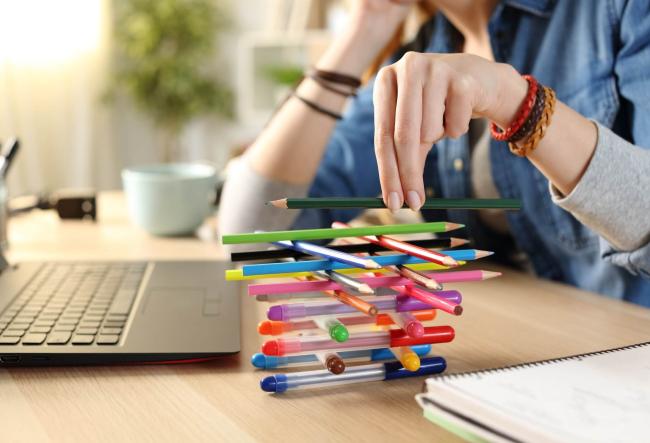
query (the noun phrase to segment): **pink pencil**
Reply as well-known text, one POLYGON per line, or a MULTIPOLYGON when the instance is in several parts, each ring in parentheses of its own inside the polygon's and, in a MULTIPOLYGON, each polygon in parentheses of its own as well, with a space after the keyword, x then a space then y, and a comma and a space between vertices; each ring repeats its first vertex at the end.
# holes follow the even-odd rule
MULTIPOLYGON (((281 283, 252 284, 248 286, 248 292, 250 296, 277 294, 332 290, 344 290, 344 288, 336 282, 324 280, 318 280, 316 281, 301 281, 281 283)), ((441 283, 447 283, 480 281, 500 276, 502 274, 497 272, 478 270, 473 270, 469 271, 439 272, 423 273, 429 275, 437 281, 441 283)), ((402 286, 412 284, 412 280, 399 276, 382 276, 357 277, 358 280, 367 284, 371 287, 379 287, 402 286)))

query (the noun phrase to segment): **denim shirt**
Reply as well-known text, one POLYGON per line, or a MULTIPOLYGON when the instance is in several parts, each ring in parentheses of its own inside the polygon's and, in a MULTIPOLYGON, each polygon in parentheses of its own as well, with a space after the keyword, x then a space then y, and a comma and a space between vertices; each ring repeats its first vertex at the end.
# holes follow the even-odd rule
MULTIPOLYGON (((495 9, 490 19, 488 29, 496 61, 510 64, 522 73, 531 73, 542 83, 554 88, 559 99, 581 114, 613 130, 619 136, 637 145, 650 146, 650 2, 627 0, 503 0, 495 9)), ((612 260, 603 259, 600 237, 551 201, 547 179, 526 159, 511 155, 505 143, 492 140, 490 145, 491 173, 502 198, 521 198, 523 209, 506 213, 510 230, 517 248, 526 253, 537 275, 617 298, 650 306, 650 281, 635 271, 618 265, 628 262, 624 255, 612 260)), ((318 172, 309 192, 310 196, 372 196, 381 193, 373 143, 372 81, 352 103, 332 135, 318 172)), ((457 139, 443 139, 434 146, 426 161, 424 178, 427 195, 447 198, 471 196, 468 136, 457 139)), ((440 53, 458 52, 462 38, 444 16, 437 14, 423 29, 419 36, 421 52, 440 53)), ((490 237, 471 211, 422 211, 426 219, 451 221, 467 224, 467 234, 474 238, 478 246, 489 244, 490 237)), ((333 220, 348 220, 359 214, 349 210, 304 210, 297 219, 294 227, 328 226, 333 220)), ((650 246, 629 253, 649 256, 650 246)))

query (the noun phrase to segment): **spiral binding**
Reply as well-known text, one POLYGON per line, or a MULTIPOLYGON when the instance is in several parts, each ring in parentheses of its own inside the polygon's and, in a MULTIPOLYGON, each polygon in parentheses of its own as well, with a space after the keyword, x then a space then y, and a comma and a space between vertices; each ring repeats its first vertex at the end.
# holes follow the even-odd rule
MULTIPOLYGON (((431 377, 438 379, 454 379, 485 375, 489 374, 510 372, 516 370, 536 367, 568 361, 580 360, 591 357, 639 348, 647 346, 650 346, 650 342, 644 342, 635 344, 593 352, 568 356, 513 365, 508 366, 456 373, 438 375, 431 377)), ((425 383, 423 392, 426 392, 426 385, 425 383)))

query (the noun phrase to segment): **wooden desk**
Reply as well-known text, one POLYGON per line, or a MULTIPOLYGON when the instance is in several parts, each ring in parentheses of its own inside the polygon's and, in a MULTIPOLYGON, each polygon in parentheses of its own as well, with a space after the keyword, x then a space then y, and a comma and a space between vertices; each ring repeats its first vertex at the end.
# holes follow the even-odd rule
MULTIPOLYGON (((458 441, 455 437, 424 419, 412 396, 422 387, 422 378, 348 386, 329 391, 297 391, 275 397, 261 392, 258 383, 264 372, 254 371, 249 362, 250 354, 257 352, 262 340, 256 333, 256 325, 264 316, 265 306, 242 295, 242 354, 206 365, 33 368, 0 370, 0 417, 2 441, 301 441, 458 441)), ((438 321, 453 325, 458 333, 454 343, 437 346, 435 351, 447 358, 450 371, 465 371, 519 363, 650 340, 650 310, 604 298, 561 285, 536 280, 528 276, 507 270, 504 277, 486 282, 448 285, 463 291, 465 312, 459 319, 440 313, 438 321)), ((83 222, 59 222, 53 214, 36 213, 13 220, 10 230, 11 260, 66 258, 210 258, 219 252, 215 244, 194 239, 155 239, 128 224, 121 194, 103 194, 99 203, 101 221, 97 225, 83 222)))

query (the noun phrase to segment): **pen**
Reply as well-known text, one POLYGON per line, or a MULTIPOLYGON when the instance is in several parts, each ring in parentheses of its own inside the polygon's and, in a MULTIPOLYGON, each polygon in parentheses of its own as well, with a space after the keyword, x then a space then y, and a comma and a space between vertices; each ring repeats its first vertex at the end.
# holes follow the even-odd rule
MULTIPOLYGON (((301 355, 280 357, 276 356, 267 356, 261 353, 256 353, 251 358, 252 365, 261 369, 271 369, 281 367, 309 366, 319 362, 314 354, 307 354, 301 355)), ((339 352, 340 357, 347 361, 369 361, 394 360, 395 358, 392 352, 387 348, 379 349, 367 349, 351 351, 345 351, 339 352)), ((411 346, 411 349, 420 357, 427 355, 431 350, 431 345, 419 345, 411 346)))
POLYGON ((318 352, 314 354, 319 362, 323 365, 323 367, 333 374, 338 375, 344 372, 346 368, 345 362, 343 360, 339 355, 339 354, 333 351, 326 351, 324 352, 318 352))
POLYGON ((345 325, 336 318, 334 317, 325 317, 323 318, 317 318, 313 320, 317 327, 327 332, 330 337, 334 340, 338 342, 342 342, 346 341, 349 337, 349 332, 345 325))
MULTIPOLYGON (((353 313, 358 312, 355 308, 336 302, 327 302, 318 301, 314 302, 295 303, 274 305, 267 310, 267 318, 270 320, 281 321, 294 320, 312 316, 327 315, 335 315, 353 313)), ((378 310, 387 311, 395 311, 400 312, 430 310, 432 307, 428 304, 410 297, 397 295, 388 295, 384 296, 366 297, 365 300, 373 304, 378 310)), ((454 303, 459 303, 463 300, 459 291, 451 290, 437 292, 437 294, 454 303)))
POLYGON ((398 312, 389 314, 397 326, 398 326, 407 333, 407 335, 414 338, 421 337, 424 333, 425 329, 421 322, 417 319, 414 313, 410 312, 398 312))
MULTIPOLYGON (((354 267, 338 262, 334 262, 330 260, 302 260, 304 261, 251 264, 242 266, 243 276, 288 273, 307 271, 348 269, 354 267)), ((425 260, 406 254, 391 254, 389 255, 373 256, 373 260, 382 266, 406 264, 412 264, 425 263, 425 260)), ((465 250, 451 250, 443 251, 455 260, 462 261, 478 259, 492 254, 493 252, 470 249, 465 250)))
POLYGON ((325 370, 299 372, 284 374, 278 374, 264 378, 260 382, 261 389, 266 392, 281 393, 291 389, 301 389, 321 387, 329 387, 346 384, 370 381, 391 380, 402 378, 435 374, 443 372, 446 368, 446 361, 441 357, 431 357, 422 359, 420 368, 413 372, 407 370, 398 362, 379 363, 350 367, 344 374, 334 375, 325 370))
POLYGON ((412 372, 416 371, 420 368, 421 362, 420 357, 407 346, 403 346, 405 347, 389 348, 397 360, 401 363, 404 368, 412 372))
POLYGON ((451 302, 445 298, 439 296, 434 292, 429 292, 415 286, 405 286, 403 287, 392 287, 391 289, 398 291, 405 295, 409 296, 428 304, 432 307, 454 315, 461 315, 464 309, 459 304, 451 302))
MULTIPOLYGON (((311 330, 320 328, 323 329, 318 323, 319 317, 313 319, 290 321, 278 321, 264 320, 258 324, 258 333, 261 335, 270 335, 274 336, 297 331, 311 330)), ((348 326, 368 324, 374 324, 378 326, 383 326, 396 324, 391 317, 392 314, 380 314, 375 317, 361 316, 341 317, 337 319, 344 327, 348 326)), ((416 311, 411 314, 419 321, 430 321, 434 319, 436 315, 436 310, 432 309, 426 311, 416 311)), ((339 326, 335 326, 328 331, 331 337, 337 341, 346 341, 344 340, 337 340, 336 336, 340 334, 349 334, 347 327, 344 331, 335 329, 339 326)), ((325 317, 329 319, 334 317, 325 317)))
POLYGON ((452 341, 455 335, 454 329, 450 326, 444 326, 432 326, 426 327, 423 335, 417 338, 409 337, 406 332, 400 329, 376 332, 369 332, 356 334, 343 343, 336 342, 327 336, 313 336, 280 338, 267 341, 262 346, 261 352, 266 355, 281 356, 329 350, 350 350, 360 348, 370 348, 397 347, 424 344, 443 343, 452 341))

